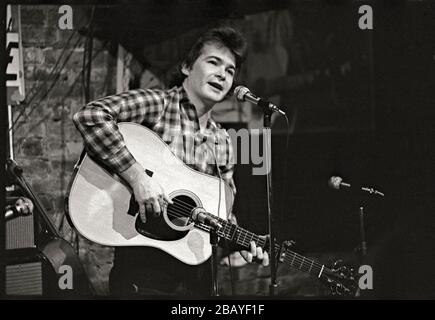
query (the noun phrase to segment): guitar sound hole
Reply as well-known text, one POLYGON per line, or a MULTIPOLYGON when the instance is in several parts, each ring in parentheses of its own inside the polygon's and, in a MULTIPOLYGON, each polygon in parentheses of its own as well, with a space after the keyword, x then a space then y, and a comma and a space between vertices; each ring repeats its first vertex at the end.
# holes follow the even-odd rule
POLYGON ((173 203, 172 205, 168 205, 167 212, 168 219, 175 225, 180 227, 187 226, 191 222, 190 218, 191 210, 199 205, 193 199, 186 195, 178 195, 172 198, 173 203))
MULTIPOLYGON (((138 232, 139 233, 147 237, 158 240, 164 240, 168 241, 181 239, 188 233, 188 229, 179 230, 175 230, 174 227, 183 227, 189 225, 189 221, 192 209, 198 205, 192 197, 185 195, 183 191, 179 190, 176 195, 172 194, 171 198, 174 204, 168 206, 166 215, 170 223, 174 226, 170 226, 162 215, 155 217, 151 215, 147 217, 146 223, 143 223, 138 213, 136 217, 135 227, 138 232)), ((198 200, 198 204, 200 204, 199 199, 198 200)), ((135 210, 128 210, 133 212, 135 210)), ((129 201, 132 203, 133 200, 129 201)))

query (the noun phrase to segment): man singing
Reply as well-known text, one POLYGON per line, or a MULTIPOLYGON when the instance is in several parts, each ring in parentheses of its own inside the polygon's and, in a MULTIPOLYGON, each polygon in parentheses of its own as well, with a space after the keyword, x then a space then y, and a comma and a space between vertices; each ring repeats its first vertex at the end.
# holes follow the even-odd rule
MULTIPOLYGON (((137 122, 156 132, 179 158, 191 167, 200 172, 220 177, 229 184, 235 194, 236 190, 233 180, 234 163, 230 137, 210 116, 213 106, 223 100, 232 89, 234 77, 241 66, 246 48, 246 42, 239 32, 229 27, 221 27, 209 30, 198 39, 186 56, 172 82, 175 86, 168 90, 134 90, 100 99, 89 103, 74 115, 73 121, 83 137, 87 153, 101 162, 128 182, 132 189, 139 208, 140 217, 144 223, 151 215, 160 215, 171 200, 159 184, 146 174, 142 165, 138 163, 125 145, 117 126, 117 122, 137 122), (212 148, 205 146, 212 141, 214 152, 212 148), (192 158, 190 150, 196 155, 192 158)), ((110 275, 110 290, 113 295, 184 295, 206 296, 210 295, 211 279, 210 262, 207 261, 197 266, 186 265, 160 250, 148 247, 120 247, 115 249, 114 265, 110 275)), ((269 262, 268 254, 251 242, 251 251, 241 251, 242 256, 250 263, 255 257, 266 267, 269 262)))

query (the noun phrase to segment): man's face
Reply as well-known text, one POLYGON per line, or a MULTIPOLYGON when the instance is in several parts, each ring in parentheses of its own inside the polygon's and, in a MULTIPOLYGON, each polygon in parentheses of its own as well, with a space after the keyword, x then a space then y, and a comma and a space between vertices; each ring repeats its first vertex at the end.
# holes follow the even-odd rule
POLYGON ((196 59, 191 68, 184 66, 181 71, 187 76, 184 82, 185 88, 189 93, 194 95, 193 99, 198 99, 203 102, 205 106, 211 106, 223 100, 232 86, 235 72, 235 57, 228 48, 212 43, 206 43, 203 47, 201 55, 196 59))

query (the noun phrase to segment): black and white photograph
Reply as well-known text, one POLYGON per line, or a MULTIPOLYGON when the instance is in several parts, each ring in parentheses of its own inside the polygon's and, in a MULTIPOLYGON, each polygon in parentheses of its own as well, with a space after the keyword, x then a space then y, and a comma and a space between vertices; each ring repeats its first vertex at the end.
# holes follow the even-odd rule
POLYGON ((261 316, 273 309, 266 301, 315 300, 435 300, 435 2, 424 0, 381 1, 279 0, 119 0, 115 1, 11 1, 2 5, 4 83, 1 98, 1 205, 4 213, 0 215, 1 300, 164 300, 174 302, 159 312, 163 318, 261 316))

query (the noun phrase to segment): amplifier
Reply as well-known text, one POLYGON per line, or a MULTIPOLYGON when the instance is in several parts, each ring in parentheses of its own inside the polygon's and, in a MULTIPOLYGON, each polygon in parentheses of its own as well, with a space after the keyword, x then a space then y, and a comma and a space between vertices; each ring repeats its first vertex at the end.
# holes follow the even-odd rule
POLYGON ((85 297, 95 293, 78 256, 69 243, 63 239, 56 227, 52 222, 45 209, 22 174, 23 170, 13 159, 7 159, 7 171, 10 180, 13 185, 8 188, 6 198, 8 205, 5 209, 5 251, 6 255, 5 280, 5 293, 9 296, 38 296, 59 298, 85 297))
POLYGON ((6 266, 6 295, 43 295, 43 281, 42 262, 35 261, 37 262, 23 263, 6 266))
POLYGON ((6 250, 32 248, 36 248, 35 239, 35 223, 33 214, 26 216, 19 216, 12 219, 6 221, 6 242, 5 244, 6 250))

